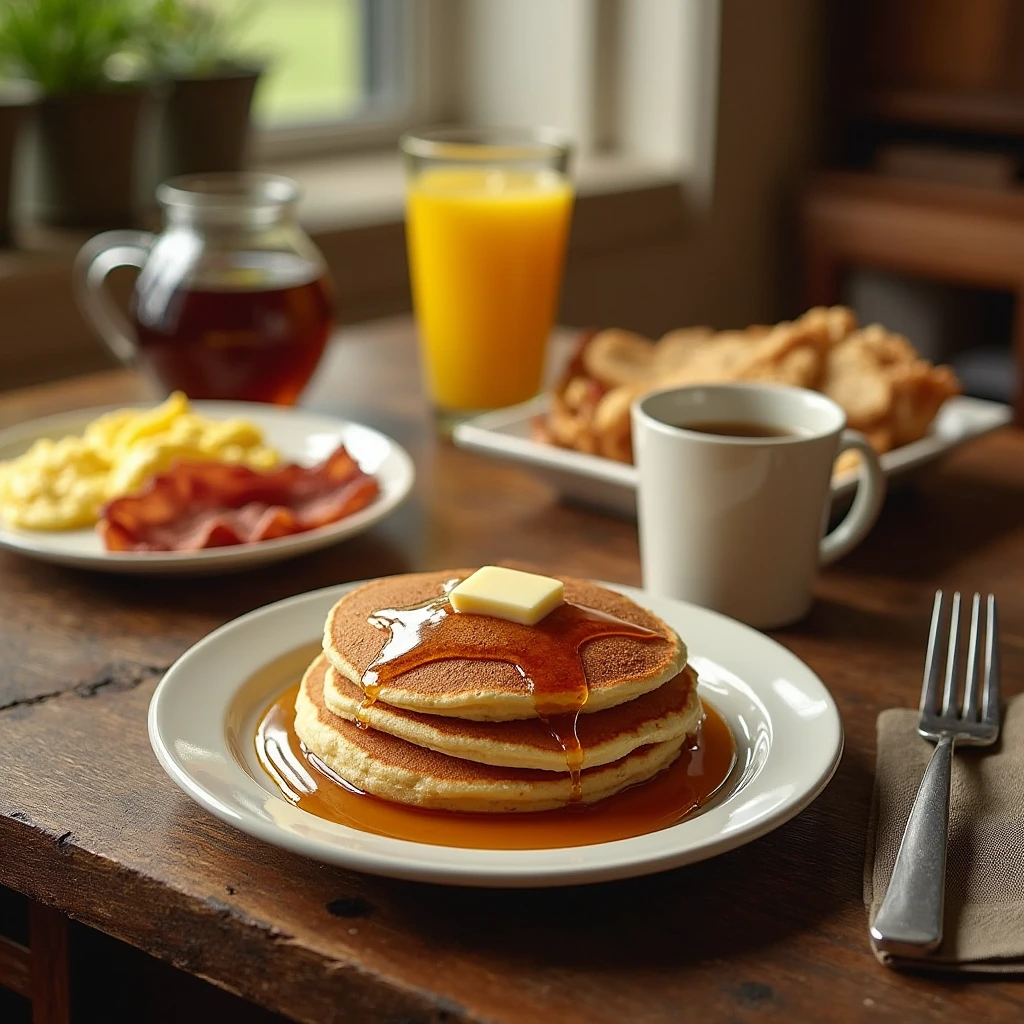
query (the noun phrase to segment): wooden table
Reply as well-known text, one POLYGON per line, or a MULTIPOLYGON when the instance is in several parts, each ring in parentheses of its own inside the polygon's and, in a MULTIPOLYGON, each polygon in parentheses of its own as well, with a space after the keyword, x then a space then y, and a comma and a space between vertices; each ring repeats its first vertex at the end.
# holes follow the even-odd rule
MULTIPOLYGON (((380 427, 410 449, 419 472, 414 498, 387 523, 332 550, 236 577, 161 581, 69 571, 0 553, 0 883, 299 1021, 405 1021, 596 1022, 702 1020, 1022 1020, 1024 989, 1010 981, 901 975, 879 967, 868 948, 860 884, 873 771, 875 715, 884 707, 916 704, 928 614, 935 586, 994 590, 1002 602, 1005 690, 1013 695, 1024 677, 1024 437, 1011 428, 974 443, 889 498, 881 523, 860 550, 821 576, 814 610, 804 623, 776 635, 821 675, 837 698, 846 727, 846 751, 837 774, 821 798, 789 824, 743 848, 699 865, 635 881, 539 892, 462 890, 362 876, 292 856, 233 830, 194 806, 165 776, 149 750, 146 707, 160 674, 181 652, 217 625, 261 604, 324 585, 382 574, 516 558, 560 572, 638 583, 636 529, 629 523, 564 506, 528 472, 435 442, 418 384, 411 326, 403 319, 343 332, 306 404, 380 427)), ((67 407, 135 399, 141 387, 129 373, 115 373, 0 397, 0 426, 67 407)))

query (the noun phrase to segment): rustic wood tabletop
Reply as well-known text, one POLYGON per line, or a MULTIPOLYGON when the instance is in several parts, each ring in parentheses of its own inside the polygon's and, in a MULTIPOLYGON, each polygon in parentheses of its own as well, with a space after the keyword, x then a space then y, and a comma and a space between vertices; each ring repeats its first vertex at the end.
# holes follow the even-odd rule
MULTIPOLYGON (((303 404, 365 422, 393 436, 411 452, 419 475, 413 497, 400 511, 368 533, 327 550, 265 569, 199 580, 120 577, 61 569, 0 552, 0 883, 297 1021, 659 1022, 681 1020, 1024 1020, 1024 991, 1016 981, 895 973, 878 965, 868 946, 861 885, 878 711, 916 704, 929 611, 935 587, 992 590, 1001 600, 1006 696, 1020 691, 1024 671, 1024 435, 1011 427, 970 444, 891 493, 879 525, 861 549, 821 575, 812 613, 797 626, 773 634, 818 672, 837 698, 846 731, 846 750, 837 774, 822 796, 795 820, 748 846, 701 864, 633 881, 535 892, 464 890, 352 874, 268 847, 209 816, 181 793, 158 767, 147 738, 146 706, 161 675, 176 657, 214 627, 259 605, 324 585, 399 572, 516 559, 562 573, 639 583, 635 526, 567 505, 527 471, 437 442, 419 386, 411 322, 400 318, 342 332, 303 404)), ((135 399, 146 393, 132 373, 115 372, 0 396, 0 426, 65 409, 135 399)))

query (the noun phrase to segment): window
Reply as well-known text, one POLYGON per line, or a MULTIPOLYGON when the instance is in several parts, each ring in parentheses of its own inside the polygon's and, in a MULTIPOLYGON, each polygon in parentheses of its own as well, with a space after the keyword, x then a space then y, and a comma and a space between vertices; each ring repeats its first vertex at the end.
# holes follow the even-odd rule
POLYGON ((256 96, 256 159, 273 162, 360 148, 391 151, 402 129, 430 123, 548 124, 573 136, 582 155, 610 154, 667 171, 708 178, 701 161, 714 147, 708 131, 713 113, 718 0, 461 0, 201 0, 227 11, 243 11, 239 40, 246 51, 267 56, 268 66, 256 96))
POLYGON ((213 0, 228 16, 237 15, 240 19, 238 41, 244 52, 267 57, 268 62, 254 103, 257 122, 268 128, 343 122, 358 112, 364 100, 366 4, 356 0, 262 0, 252 7, 249 0, 213 0))
POLYGON ((419 40, 427 26, 418 5, 407 0, 203 0, 233 23, 235 41, 240 52, 267 61, 254 99, 254 117, 260 136, 259 150, 266 155, 297 154, 342 148, 346 145, 392 141, 412 119, 419 62, 419 40))

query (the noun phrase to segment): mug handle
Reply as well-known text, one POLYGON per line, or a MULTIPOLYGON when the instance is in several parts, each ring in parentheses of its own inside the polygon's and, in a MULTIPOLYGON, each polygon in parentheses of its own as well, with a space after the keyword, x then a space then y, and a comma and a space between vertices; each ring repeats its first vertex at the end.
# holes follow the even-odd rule
POLYGON ((117 267, 130 266, 141 269, 147 258, 155 236, 148 232, 129 230, 116 230, 99 234, 85 243, 77 255, 73 269, 73 285, 79 308, 89 323, 116 358, 128 366, 134 362, 136 348, 132 330, 126 318, 104 292, 103 285, 108 274, 117 267))
POLYGON ((852 448, 860 453, 861 459, 857 469, 859 480, 852 506, 841 522, 823 538, 820 544, 820 563, 825 566, 845 555, 861 541, 875 523, 881 510, 886 490, 886 478, 881 468, 877 454, 864 434, 858 431, 846 429, 841 434, 837 456, 852 448))

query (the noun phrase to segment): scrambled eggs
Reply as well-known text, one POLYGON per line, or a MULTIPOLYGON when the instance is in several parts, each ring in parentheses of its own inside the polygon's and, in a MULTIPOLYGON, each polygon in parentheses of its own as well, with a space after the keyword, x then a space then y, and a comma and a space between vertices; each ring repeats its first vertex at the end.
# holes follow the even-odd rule
POLYGON ((64 530, 94 525, 106 501, 139 491, 152 475, 168 470, 174 461, 216 460, 262 470, 273 468, 279 461, 279 453, 264 444, 259 426, 240 418, 212 422, 191 411, 186 395, 176 391, 161 405, 146 411, 127 409, 107 413, 88 424, 82 437, 70 436, 58 440, 40 439, 21 457, 0 464, 0 517, 10 526, 40 530, 64 530))

